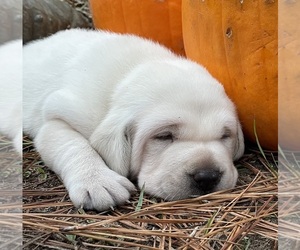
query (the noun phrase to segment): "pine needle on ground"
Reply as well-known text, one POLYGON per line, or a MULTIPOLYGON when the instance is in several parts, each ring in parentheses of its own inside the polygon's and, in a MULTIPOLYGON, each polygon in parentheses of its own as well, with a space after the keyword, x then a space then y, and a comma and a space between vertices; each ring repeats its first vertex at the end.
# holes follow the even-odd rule
MULTIPOLYGON (((278 228, 277 221, 277 190, 277 177, 269 167, 269 163, 255 150, 249 151, 237 164, 240 175, 237 187, 230 190, 226 190, 203 196, 179 201, 167 202, 137 192, 130 200, 130 202, 113 210, 100 213, 74 208, 62 184, 55 174, 45 167, 29 140, 25 149, 23 170, 24 174, 24 211, 23 215, 24 235, 24 249, 144 249, 265 249, 276 249, 278 228)), ((268 161, 276 159, 272 153, 265 152, 268 161)), ((278 162, 270 162, 276 168, 278 162)), ((288 223, 283 226, 289 228, 288 223)))

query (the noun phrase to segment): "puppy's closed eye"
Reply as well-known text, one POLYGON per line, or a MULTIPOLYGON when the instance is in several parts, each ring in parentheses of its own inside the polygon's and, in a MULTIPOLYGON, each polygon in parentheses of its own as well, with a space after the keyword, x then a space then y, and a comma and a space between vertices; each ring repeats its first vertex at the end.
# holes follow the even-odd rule
POLYGON ((172 132, 168 131, 166 131, 161 133, 160 133, 155 136, 154 137, 155 140, 164 141, 169 141, 173 142, 175 138, 172 132))
POLYGON ((227 128, 225 128, 221 137, 221 140, 225 140, 231 138, 232 134, 231 130, 227 128))

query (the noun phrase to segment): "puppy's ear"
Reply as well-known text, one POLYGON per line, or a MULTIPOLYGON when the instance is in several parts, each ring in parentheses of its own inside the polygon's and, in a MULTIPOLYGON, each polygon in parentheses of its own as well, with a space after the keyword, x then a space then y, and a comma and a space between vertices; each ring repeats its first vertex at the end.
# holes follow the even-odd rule
POLYGON ((128 176, 130 167, 131 154, 132 142, 132 138, 133 130, 131 124, 121 121, 115 116, 108 116, 96 129, 93 133, 90 138, 90 142, 92 146, 99 154, 105 162, 108 167, 118 173, 124 176, 128 176))
POLYGON ((237 140, 236 138, 234 153, 233 158, 234 160, 238 160, 244 153, 244 147, 245 149, 244 142, 244 138, 242 130, 241 125, 238 121, 237 124, 237 140))

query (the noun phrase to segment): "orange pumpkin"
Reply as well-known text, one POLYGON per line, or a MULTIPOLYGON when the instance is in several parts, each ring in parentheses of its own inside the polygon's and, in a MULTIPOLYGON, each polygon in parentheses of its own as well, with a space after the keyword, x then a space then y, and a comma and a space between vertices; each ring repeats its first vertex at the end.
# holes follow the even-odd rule
POLYGON ((278 41, 277 22, 277 1, 270 0, 232 1, 209 0, 205 1, 185 0, 182 6, 183 33, 185 49, 187 56, 205 66, 224 86, 227 93, 237 106, 245 137, 255 143, 254 120, 256 125, 257 136, 262 147, 273 150, 277 149, 278 141, 278 83, 277 50, 278 41))
POLYGON ((120 33, 131 33, 154 40, 166 46, 175 52, 181 55, 184 55, 184 50, 182 34, 181 9, 181 0, 89 0, 94 26, 99 29, 108 30, 120 33))
POLYGON ((300 68, 300 53, 299 55, 300 47, 300 30, 299 26, 300 12, 300 1, 279 1, 279 17, 280 21, 279 26, 279 47, 278 51, 279 53, 278 57, 279 61, 279 83, 278 87, 279 93, 279 144, 283 149, 300 150, 300 112, 299 110, 300 102, 299 98, 300 94, 299 76, 300 68))

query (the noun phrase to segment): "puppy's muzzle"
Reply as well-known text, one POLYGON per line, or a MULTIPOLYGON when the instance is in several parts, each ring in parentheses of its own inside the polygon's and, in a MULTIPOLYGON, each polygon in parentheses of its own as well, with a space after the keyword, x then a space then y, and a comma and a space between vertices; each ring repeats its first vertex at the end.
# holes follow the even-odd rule
POLYGON ((194 184, 198 189, 204 193, 209 193, 213 191, 215 187, 219 184, 220 180, 221 180, 222 174, 220 171, 212 169, 199 169, 197 172, 192 175, 193 180, 195 184, 194 184))

